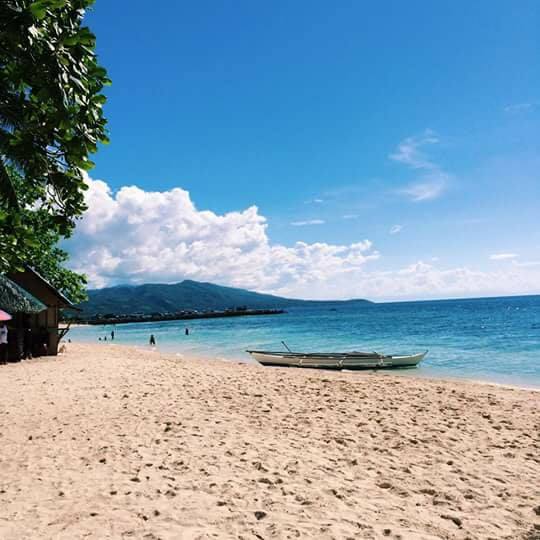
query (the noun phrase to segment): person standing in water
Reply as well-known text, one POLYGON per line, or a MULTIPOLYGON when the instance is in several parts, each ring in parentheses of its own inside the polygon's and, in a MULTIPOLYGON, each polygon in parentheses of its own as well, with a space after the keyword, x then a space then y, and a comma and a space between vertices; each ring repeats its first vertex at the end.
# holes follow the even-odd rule
POLYGON ((152 333, 150 336, 149 343, 151 346, 155 346, 156 345, 156 341, 154 336, 152 333))
POLYGON ((113 329, 111 332, 111 340, 114 340, 115 336, 115 333, 113 329))
POLYGON ((186 336, 189 335, 189 328, 186 327, 185 330, 185 334, 186 336))

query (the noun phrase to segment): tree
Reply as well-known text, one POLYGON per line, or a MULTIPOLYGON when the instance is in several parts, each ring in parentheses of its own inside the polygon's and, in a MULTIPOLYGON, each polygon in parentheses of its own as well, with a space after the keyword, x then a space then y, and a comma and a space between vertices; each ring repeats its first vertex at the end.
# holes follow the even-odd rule
POLYGON ((102 92, 105 85, 110 84, 105 70, 98 63, 95 51, 95 36, 82 23, 85 10, 93 4, 93 0, 1 0, 0 5, 0 246, 0 272, 12 271, 27 263, 32 264, 57 287, 80 297, 83 280, 61 266, 67 255, 56 247, 58 239, 71 235, 77 218, 85 211, 83 173, 94 166, 89 156, 97 151, 98 142, 107 143, 106 122, 102 109, 106 99, 102 92))
MULTIPOLYGON (((56 288, 60 290, 72 301, 76 303, 86 300, 86 277, 74 272, 62 266, 68 259, 68 254, 57 245, 61 238, 54 222, 55 216, 50 213, 46 207, 38 207, 32 206, 36 199, 36 192, 25 188, 25 179, 17 172, 8 168, 10 180, 17 195, 19 208, 16 212, 7 213, 8 219, 16 219, 19 225, 18 229, 27 240, 19 244, 17 252, 21 260, 29 263, 56 288)), ((0 245, 5 245, 4 234, 0 226, 0 245)), ((11 270, 18 269, 12 266, 11 270)))

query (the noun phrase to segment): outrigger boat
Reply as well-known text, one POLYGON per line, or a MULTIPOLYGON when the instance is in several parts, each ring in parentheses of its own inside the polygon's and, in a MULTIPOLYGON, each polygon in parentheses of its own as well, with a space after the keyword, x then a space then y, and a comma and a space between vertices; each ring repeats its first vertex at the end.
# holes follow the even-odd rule
POLYGON ((386 355, 375 352, 360 352, 356 351, 340 353, 306 353, 292 352, 290 349, 286 352, 263 351, 257 350, 246 350, 252 357, 264 366, 296 367, 343 370, 406 368, 416 367, 424 358, 428 351, 412 355, 386 355))

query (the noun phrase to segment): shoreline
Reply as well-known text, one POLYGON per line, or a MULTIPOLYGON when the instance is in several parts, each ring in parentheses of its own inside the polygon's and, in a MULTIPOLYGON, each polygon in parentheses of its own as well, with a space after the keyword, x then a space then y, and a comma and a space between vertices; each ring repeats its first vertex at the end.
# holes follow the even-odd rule
POLYGON ((540 400, 537 392, 481 384, 363 372, 352 378, 348 373, 307 369, 266 368, 256 365, 185 356, 114 344, 67 344, 65 354, 0 367, 0 430, 3 445, 0 496, 4 518, 0 523, 0 536, 8 540, 31 538, 224 538, 350 538, 412 540, 443 538, 472 539, 526 539, 540 526, 537 488, 540 472, 535 433, 539 420, 540 400))
POLYGON ((194 354, 171 350, 162 350, 157 346, 124 344, 111 341, 97 343, 82 341, 73 341, 70 345, 78 345, 95 347, 110 346, 128 351, 132 350, 141 353, 153 353, 166 359, 193 362, 202 362, 207 363, 211 362, 222 363, 229 365, 246 365, 269 370, 281 369, 293 372, 317 372, 323 374, 335 373, 345 375, 377 375, 382 377, 409 378, 414 379, 419 382, 424 380, 434 383, 461 383, 474 385, 489 386, 513 390, 540 392, 540 387, 531 387, 502 383, 482 379, 466 378, 450 376, 441 376, 417 373, 421 368, 393 369, 336 370, 329 370, 313 368, 275 367, 263 366, 251 358, 239 359, 221 357, 211 354, 194 354))
MULTIPOLYGON (((424 374, 418 371, 422 369, 422 364, 420 367, 413 369, 369 369, 357 371, 359 373, 376 372, 382 375, 391 375, 399 377, 410 377, 435 381, 466 382, 475 384, 488 385, 505 388, 510 388, 535 392, 540 392, 540 384, 528 386, 515 383, 498 382, 494 380, 446 375, 424 374)), ((142 351, 154 352, 165 355, 179 355, 184 358, 190 360, 214 360, 227 363, 242 363, 250 365, 254 364, 259 365, 258 363, 250 358, 243 359, 235 358, 220 357, 210 352, 206 354, 193 354, 175 350, 160 349, 158 344, 153 351, 149 345, 139 345, 122 343, 118 343, 111 341, 97 343, 93 341, 77 340, 71 343, 76 344, 95 346, 103 346, 112 345, 120 347, 133 348, 142 351)), ((345 374, 352 374, 357 372, 349 370, 340 371, 345 374)), ((301 370, 312 369, 310 368, 285 368, 283 369, 301 370)), ((328 372, 332 370, 322 370, 318 369, 313 371, 328 372)))

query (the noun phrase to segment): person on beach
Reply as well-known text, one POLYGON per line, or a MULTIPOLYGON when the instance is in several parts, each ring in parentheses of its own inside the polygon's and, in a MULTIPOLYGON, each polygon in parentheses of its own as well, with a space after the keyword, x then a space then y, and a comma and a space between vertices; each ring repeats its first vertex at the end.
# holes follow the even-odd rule
POLYGON ((33 355, 33 336, 31 328, 29 322, 24 330, 23 341, 23 359, 32 359, 33 355))
POLYGON ((152 333, 150 336, 149 343, 151 346, 155 346, 156 345, 156 341, 154 336, 152 333))
POLYGON ((8 342, 8 330, 6 325, 3 322, 0 327, 0 364, 7 364, 8 342))
POLYGON ((16 355, 15 357, 17 361, 24 360, 24 351, 25 329, 20 327, 15 329, 12 333, 15 339, 14 339, 16 347, 16 355))
POLYGON ((111 340, 114 340, 115 336, 115 333, 113 329, 111 332, 111 340))
POLYGON ((185 330, 185 334, 186 336, 189 335, 189 328, 186 327, 185 330))
POLYGON ((49 332, 45 326, 41 326, 39 331, 38 338, 38 345, 37 350, 38 356, 45 356, 48 354, 49 342, 49 332))

